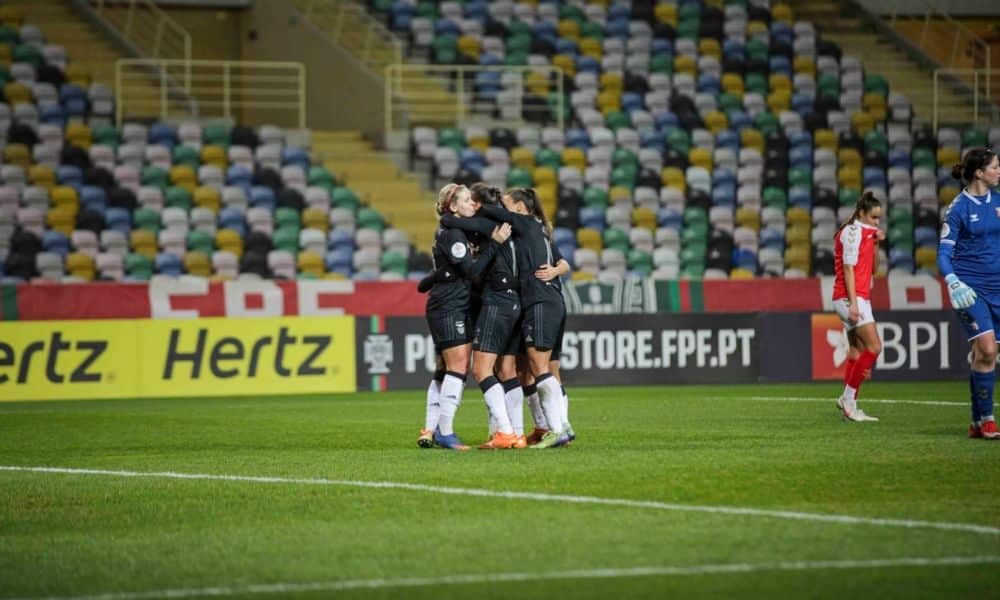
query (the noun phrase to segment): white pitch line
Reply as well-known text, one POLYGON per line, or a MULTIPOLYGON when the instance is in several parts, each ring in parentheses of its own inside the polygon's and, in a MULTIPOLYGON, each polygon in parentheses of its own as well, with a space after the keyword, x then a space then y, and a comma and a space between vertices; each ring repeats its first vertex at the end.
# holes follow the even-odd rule
POLYGON ((19 600, 148 600, 162 598, 179 599, 197 597, 214 597, 257 594, 279 594, 345 591, 363 589, 405 588, 495 583, 532 582, 553 580, 601 579, 644 577, 690 576, 710 574, 754 573, 764 571, 789 571, 869 569, 904 567, 966 566, 1000 563, 1000 556, 923 557, 891 559, 784 562, 759 564, 744 563, 624 568, 611 568, 562 571, 456 575, 437 577, 413 577, 409 578, 345 580, 307 583, 281 583, 154 590, 141 592, 113 592, 91 595, 14 599, 19 600))
MULTIPOLYGON (((836 397, 781 397, 759 396, 715 396, 702 399, 715 400, 740 400, 786 402, 800 402, 821 403, 828 402, 833 406, 836 402, 836 397)), ((969 402, 921 400, 893 399, 867 398, 860 398, 859 403, 896 404, 906 404, 936 406, 950 406, 969 407, 969 402)))
POLYGON ((666 502, 585 496, 438 486, 403 482, 344 480, 317 478, 296 478, 165 472, 150 472, 49 467, 0 466, 0 471, 149 478, 246 482, 254 483, 335 486, 376 489, 398 489, 439 494, 590 505, 615 506, 642 509, 704 513, 856 525, 864 525, 960 531, 1000 537, 1000 528, 978 524, 851 516, 741 507, 679 504, 666 502))

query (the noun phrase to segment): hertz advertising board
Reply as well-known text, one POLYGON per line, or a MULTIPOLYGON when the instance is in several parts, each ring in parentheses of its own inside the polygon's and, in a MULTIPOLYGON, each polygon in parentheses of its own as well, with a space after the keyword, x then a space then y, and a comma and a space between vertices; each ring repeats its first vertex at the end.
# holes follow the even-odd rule
POLYGON ((0 323, 0 400, 30 400, 243 395, 349 392, 356 390, 353 316, 313 318, 303 317, 256 319, 135 320, 22 322, 0 323))

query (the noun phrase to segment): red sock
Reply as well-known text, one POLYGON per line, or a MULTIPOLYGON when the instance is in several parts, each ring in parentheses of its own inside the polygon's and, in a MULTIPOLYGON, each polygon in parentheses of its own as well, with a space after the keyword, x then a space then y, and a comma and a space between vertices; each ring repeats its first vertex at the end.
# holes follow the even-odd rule
POLYGON ((877 354, 871 352, 866 350, 860 355, 852 369, 848 374, 847 381, 847 385, 855 389, 859 389, 864 379, 865 373, 868 369, 872 368, 877 358, 877 354))
POLYGON ((849 378, 852 371, 857 361, 856 359, 852 358, 848 358, 845 363, 844 380, 845 385, 848 384, 849 378))

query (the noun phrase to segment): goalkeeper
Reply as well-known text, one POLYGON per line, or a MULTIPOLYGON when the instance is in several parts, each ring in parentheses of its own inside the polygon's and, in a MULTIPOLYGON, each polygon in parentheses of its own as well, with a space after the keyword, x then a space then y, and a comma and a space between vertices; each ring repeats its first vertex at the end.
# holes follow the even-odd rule
POLYGON ((972 345, 972 361, 970 379, 972 418, 969 434, 972 438, 1000 439, 993 411, 993 397, 997 351, 995 327, 1000 325, 1000 194, 990 190, 1000 182, 1000 163, 992 149, 976 148, 966 152, 961 163, 954 166, 951 174, 966 186, 949 207, 941 230, 938 257, 939 271, 945 279, 951 301, 972 345))

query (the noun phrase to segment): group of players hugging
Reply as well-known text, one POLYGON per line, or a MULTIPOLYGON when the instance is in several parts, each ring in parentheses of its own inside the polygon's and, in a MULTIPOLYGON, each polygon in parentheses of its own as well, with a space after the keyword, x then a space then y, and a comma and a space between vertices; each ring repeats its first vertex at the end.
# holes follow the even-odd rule
POLYGON ((454 418, 460 405, 471 360, 472 373, 482 391, 489 415, 490 437, 479 449, 553 448, 568 444, 576 438, 568 419, 568 398, 560 381, 559 362, 566 315, 560 280, 571 268, 551 242, 551 228, 533 189, 517 188, 505 191, 479 182, 470 187, 451 183, 440 190, 436 207, 440 220, 432 252, 435 270, 420 282, 419 291, 428 293, 426 316, 437 354, 438 366, 428 388, 424 427, 418 438, 418 446, 467 450, 454 431, 454 418), (523 402, 527 398, 535 426, 531 434, 525 436, 523 402))

